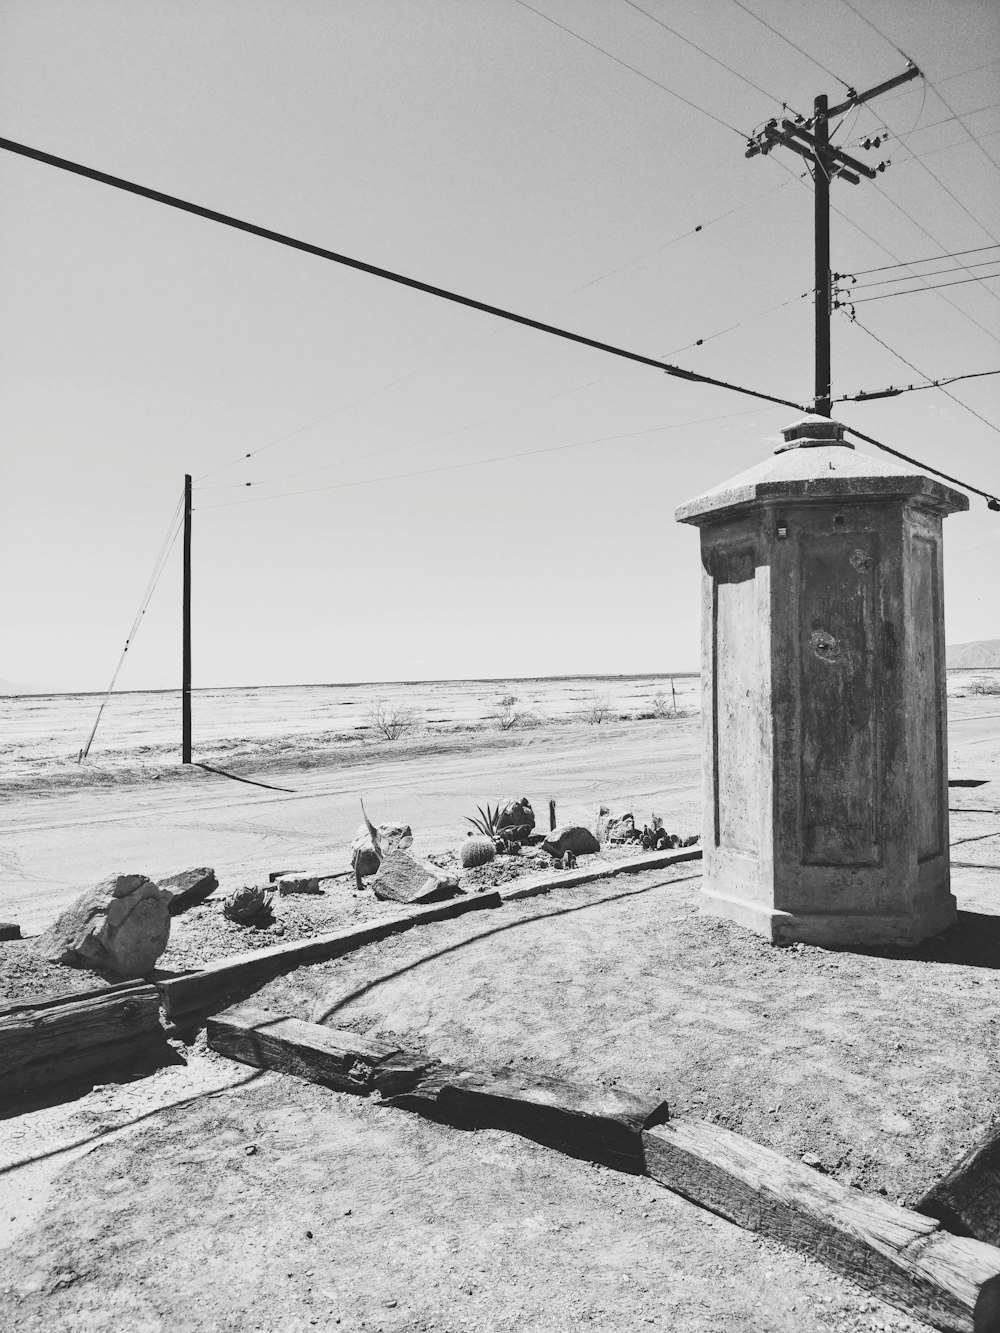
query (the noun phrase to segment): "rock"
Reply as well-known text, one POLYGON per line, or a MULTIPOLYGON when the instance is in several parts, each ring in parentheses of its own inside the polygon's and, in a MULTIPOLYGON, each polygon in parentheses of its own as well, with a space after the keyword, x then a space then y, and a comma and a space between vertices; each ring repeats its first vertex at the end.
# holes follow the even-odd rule
POLYGON ((207 867, 201 867, 184 871, 158 881, 159 887, 170 894, 168 909, 171 916, 177 915, 190 907, 202 902, 210 896, 219 885, 214 869, 207 867))
POLYGON ((17 923, 5 922, 0 922, 0 941, 11 940, 16 940, 21 938, 21 932, 20 927, 17 923))
POLYGON ((814 1169, 822 1170, 822 1164, 820 1158, 815 1154, 811 1152, 807 1152, 801 1155, 801 1160, 803 1164, 814 1169))
POLYGON ((576 855, 597 853, 600 849, 600 845, 594 833, 582 826, 566 825, 551 831, 541 844, 543 850, 555 857, 561 858, 567 851, 576 855))
POLYGON ((609 816, 607 820, 604 841, 613 844, 629 843, 635 839, 636 832, 633 814, 629 812, 614 816, 609 816))
POLYGON ((396 849, 405 850, 412 846, 413 836, 409 825, 396 822, 386 822, 376 827, 366 820, 358 829, 352 844, 351 865, 359 886, 362 876, 370 876, 378 871, 382 858, 389 850, 396 849))
POLYGON ((527 797, 514 801, 508 801, 501 812, 497 822, 497 831, 500 836, 515 837, 520 842, 524 842, 535 827, 535 817, 527 797))
POLYGON ((123 874, 110 877, 81 895, 36 942, 35 949, 50 961, 77 967, 90 967, 111 971, 125 978, 144 976, 152 969, 169 942, 171 894, 141 874, 123 874))
POLYGON ((383 859, 373 883, 374 894, 380 899, 409 903, 424 902, 452 897, 459 892, 457 878, 446 875, 436 867, 416 860, 407 851, 397 848, 389 851, 383 859))
POLYGON ((281 896, 292 894, 321 894, 320 881, 318 876, 291 874, 285 874, 276 881, 278 891, 281 896))

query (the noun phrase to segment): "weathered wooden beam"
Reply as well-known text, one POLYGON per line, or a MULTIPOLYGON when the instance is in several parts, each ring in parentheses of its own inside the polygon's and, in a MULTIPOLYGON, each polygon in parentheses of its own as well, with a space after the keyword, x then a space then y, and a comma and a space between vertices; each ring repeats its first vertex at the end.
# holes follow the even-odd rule
POLYGON ((13 1105, 31 1094, 88 1076, 111 1073, 129 1065, 151 1048, 164 1046, 157 987, 139 982, 128 982, 121 985, 50 998, 23 1001, 0 1009, 0 1104, 13 1105))
POLYGON ((570 1155, 634 1174, 644 1173, 642 1130, 663 1122, 669 1113, 666 1102, 642 1098, 622 1090, 582 1086, 562 1079, 539 1074, 517 1074, 509 1072, 493 1075, 442 1067, 428 1072, 412 1091, 389 1099, 392 1103, 464 1129, 493 1128, 515 1133, 570 1155))
POLYGON ((348 1030, 333 1028, 281 1015, 256 1006, 241 1005, 207 1020, 208 1045, 221 1054, 257 1068, 290 1074, 341 1091, 359 1094, 401 1092, 415 1085, 433 1062, 427 1059, 405 1057, 396 1045, 363 1037, 348 1030))
POLYGON ((925 1193, 915 1206, 917 1211, 937 1219, 949 1230, 961 1235, 968 1235, 993 1245, 1000 1245, 1000 1128, 994 1128, 981 1143, 965 1154, 948 1173, 925 1193))
POLYGON ((165 1012, 174 1022, 195 1014, 203 1015, 246 997, 274 977, 304 964, 335 958, 363 945, 418 926, 501 905, 501 896, 494 892, 459 898, 435 905, 376 919, 362 926, 353 926, 307 939, 264 948, 216 960, 195 971, 156 981, 165 1012))
POLYGON ((723 1128, 701 1120, 676 1120, 643 1132, 647 1173, 672 1190, 739 1225, 803 1251, 910 1314, 950 1333, 996 1333, 1000 1328, 1000 1249, 974 1239, 954 1236, 942 1230, 937 1221, 884 1200, 864 1195, 723 1128))

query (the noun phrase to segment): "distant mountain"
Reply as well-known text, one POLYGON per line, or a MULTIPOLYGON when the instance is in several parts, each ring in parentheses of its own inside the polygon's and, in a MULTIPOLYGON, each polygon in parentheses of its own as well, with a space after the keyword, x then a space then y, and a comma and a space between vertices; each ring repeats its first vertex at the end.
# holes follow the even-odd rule
POLYGON ((1000 668, 1000 638, 946 646, 946 662, 949 669, 962 668, 969 669, 1000 668))
POLYGON ((30 692, 29 687, 21 684, 0 678, 0 697, 5 696, 14 696, 30 692))

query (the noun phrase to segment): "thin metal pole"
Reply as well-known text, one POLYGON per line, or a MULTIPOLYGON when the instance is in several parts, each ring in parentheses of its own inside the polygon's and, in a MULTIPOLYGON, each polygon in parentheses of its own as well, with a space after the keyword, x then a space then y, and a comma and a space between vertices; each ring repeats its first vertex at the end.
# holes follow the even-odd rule
POLYGON ((813 135, 817 143, 814 156, 815 262, 815 385, 814 414, 830 418, 831 414, 831 357, 830 334, 831 298, 829 196, 830 176, 830 162, 826 152, 828 141, 828 98, 823 95, 815 97, 813 135))
POLYGON ((192 518, 192 477, 188 473, 185 477, 184 493, 182 637, 183 642, 182 685, 182 764, 192 763, 191 677, 192 656, 191 651, 191 540, 192 518))

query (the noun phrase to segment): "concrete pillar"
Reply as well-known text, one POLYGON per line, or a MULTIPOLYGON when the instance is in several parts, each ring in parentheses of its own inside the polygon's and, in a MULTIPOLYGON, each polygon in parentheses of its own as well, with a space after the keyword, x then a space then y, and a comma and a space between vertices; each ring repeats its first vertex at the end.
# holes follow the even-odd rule
POLYGON ((703 592, 702 686, 704 807, 704 907, 780 942, 803 941, 820 945, 913 944, 953 923, 957 910, 950 889, 942 558, 942 516, 969 507, 965 496, 914 469, 856 452, 837 422, 810 417, 786 429, 774 456, 677 509, 676 519, 700 527, 703 592))

